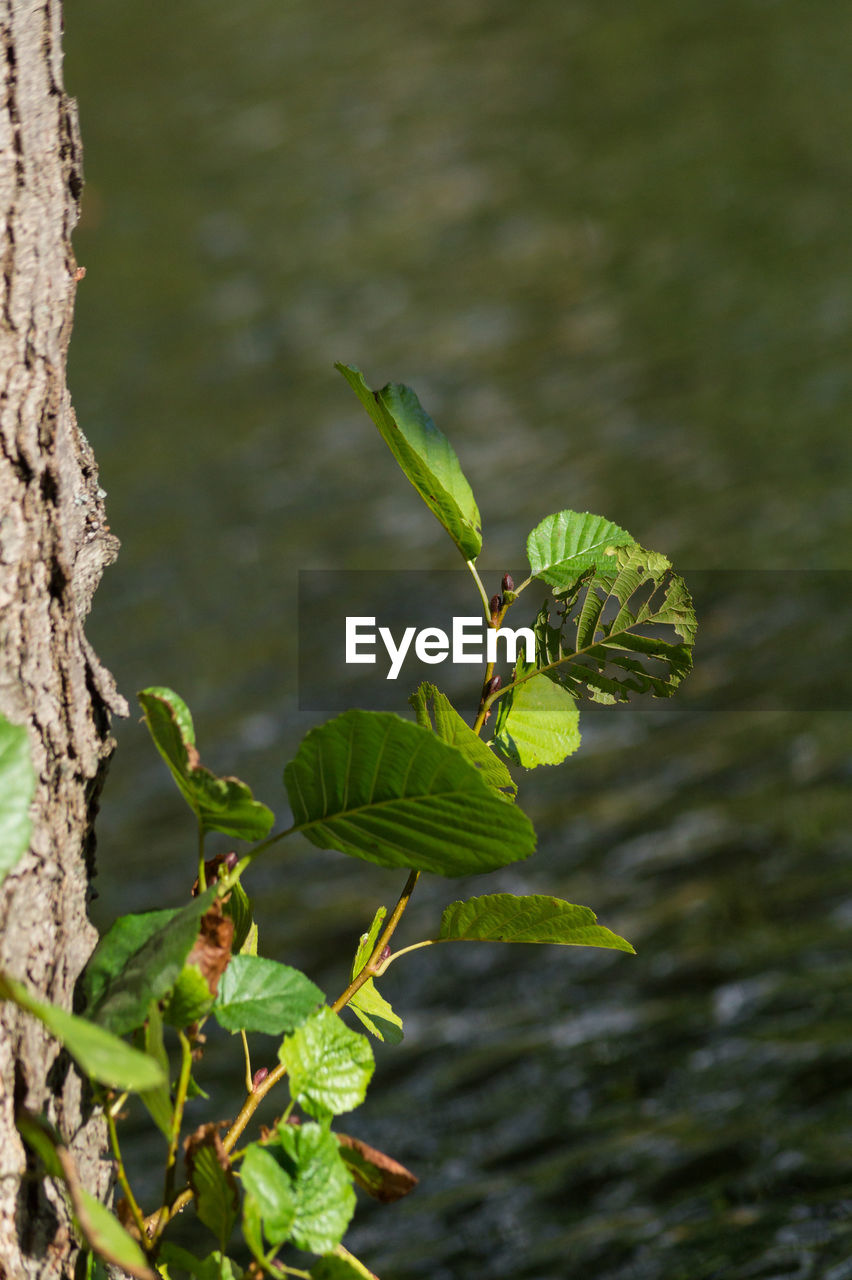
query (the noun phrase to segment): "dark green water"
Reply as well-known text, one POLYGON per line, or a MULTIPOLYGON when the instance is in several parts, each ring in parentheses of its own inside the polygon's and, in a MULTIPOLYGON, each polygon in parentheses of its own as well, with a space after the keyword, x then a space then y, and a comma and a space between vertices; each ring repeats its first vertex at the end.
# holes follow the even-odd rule
MULTIPOLYGON (((147 683, 170 684, 190 702, 208 763, 238 773, 285 816, 279 771, 313 718, 296 712, 296 576, 299 569, 454 568, 454 549, 411 491, 331 365, 337 358, 360 364, 372 382, 409 381, 454 442, 478 495, 486 530, 485 564, 518 565, 528 528, 565 505, 604 513, 688 570, 850 568, 852 249, 849 233, 852 11, 828 0, 721 3, 443 0, 420 6, 260 0, 133 4, 77 0, 67 8, 67 84, 80 100, 88 185, 76 252, 85 267, 72 349, 72 388, 81 423, 95 446, 122 555, 99 592, 89 634, 127 696, 147 683)), ((537 858, 487 881, 423 885, 405 927, 407 941, 427 933, 447 900, 483 890, 548 891, 585 903, 637 945, 637 958, 556 949, 438 948, 391 969, 386 991, 407 1020, 404 1046, 380 1053, 376 1087, 348 1128, 416 1168, 422 1184, 408 1202, 357 1216, 351 1245, 384 1280, 712 1280, 852 1278, 852 873, 850 709, 792 710, 614 709, 585 715, 583 750, 563 769, 522 779, 522 800, 541 833, 537 858)), ((193 875, 193 830, 135 719, 123 726, 100 829, 98 922, 182 898, 193 875)), ((259 868, 254 879, 264 949, 309 971, 333 996, 344 983, 353 941, 399 878, 301 846, 259 868)), ((836 613, 788 608, 782 571, 765 613, 801 631, 789 665, 835 662, 852 648, 836 613)), ((222 1114, 233 1110, 241 1067, 228 1042, 212 1055, 209 1079, 222 1114)), ((158 1146, 140 1135, 137 1157, 158 1146)))

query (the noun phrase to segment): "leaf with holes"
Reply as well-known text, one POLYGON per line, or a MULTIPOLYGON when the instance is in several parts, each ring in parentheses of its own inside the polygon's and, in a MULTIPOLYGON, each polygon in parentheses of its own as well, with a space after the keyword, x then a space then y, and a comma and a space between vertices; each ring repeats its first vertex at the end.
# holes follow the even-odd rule
POLYGON ((634 546, 616 549, 616 572, 613 577, 590 572, 570 589, 563 604, 555 610, 545 601, 535 623, 537 669, 576 694, 584 693, 596 702, 611 703, 628 700, 632 693, 650 693, 656 697, 670 697, 692 667, 692 652, 697 626, 692 600, 683 580, 673 572, 665 556, 634 546))

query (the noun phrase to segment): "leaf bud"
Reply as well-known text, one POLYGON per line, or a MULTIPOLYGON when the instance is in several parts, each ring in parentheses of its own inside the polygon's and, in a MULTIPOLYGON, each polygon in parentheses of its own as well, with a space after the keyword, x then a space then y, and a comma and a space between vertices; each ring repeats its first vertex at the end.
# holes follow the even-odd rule
POLYGON ((252 1087, 254 1091, 260 1086, 269 1074, 269 1068, 265 1067, 260 1067, 254 1074, 252 1080, 252 1087))
POLYGON ((500 611, 502 603, 501 596, 498 594, 494 594, 489 602, 490 612, 493 619, 500 611))
POLYGON ((233 851, 226 854, 224 866, 230 871, 236 867, 239 860, 237 853, 233 851))
POLYGON ((510 574, 506 573, 502 578, 501 587, 503 592, 514 592, 515 586, 513 579, 510 574))
POLYGON ((494 694, 500 689, 502 682, 501 677, 498 673, 492 679, 489 684, 489 694, 494 694))
POLYGON ((379 958, 379 963, 383 963, 390 957, 391 953, 391 948, 389 944, 385 944, 380 953, 379 958))

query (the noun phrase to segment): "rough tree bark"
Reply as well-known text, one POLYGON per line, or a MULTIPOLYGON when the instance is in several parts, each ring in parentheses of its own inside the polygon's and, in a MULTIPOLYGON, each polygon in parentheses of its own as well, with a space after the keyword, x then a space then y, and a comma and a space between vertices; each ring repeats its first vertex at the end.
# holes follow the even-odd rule
MULTIPOLYGON (((124 710, 111 681, 84 639, 83 622, 104 566, 114 559, 117 544, 107 529, 93 455, 75 420, 66 383, 66 356, 78 272, 70 243, 82 184, 75 106, 62 89, 61 0, 0 0, 0 31, 3 86, 0 104, 0 555, 0 709, 13 723, 28 724, 38 781, 31 849, 0 889, 0 965, 46 999, 70 1009, 74 984, 96 941, 85 910, 93 845, 92 825, 102 773, 112 749, 108 712, 124 710)), ((15 1102, 46 1113, 69 1141, 87 1188, 103 1197, 110 1181, 100 1122, 89 1114, 80 1079, 38 1022, 9 1005, 0 1005, 0 1280, 71 1276, 77 1244, 61 1198, 26 1174, 26 1156, 13 1125, 15 1102)))

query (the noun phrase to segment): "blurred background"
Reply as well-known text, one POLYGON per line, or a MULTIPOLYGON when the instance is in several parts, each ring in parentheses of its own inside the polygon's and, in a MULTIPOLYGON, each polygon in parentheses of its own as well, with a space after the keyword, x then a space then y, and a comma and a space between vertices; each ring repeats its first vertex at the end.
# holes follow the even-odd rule
MULTIPOLYGON (((66 84, 80 105, 87 182, 75 250, 88 273, 79 290, 69 376, 80 422, 98 456, 111 526, 124 545, 97 594, 88 634, 127 698, 149 683, 173 686, 191 705, 205 762, 242 777, 288 821, 280 770, 316 718, 296 710, 296 588, 299 569, 455 568, 456 549, 418 500, 332 363, 358 363, 372 386, 407 381, 452 440, 480 501, 493 591, 504 568, 522 566, 527 531, 563 506, 603 513, 688 571, 776 570, 754 616, 797 632, 779 680, 852 650, 834 612, 849 604, 849 576, 836 573, 837 600, 814 612, 785 597, 785 571, 850 569, 852 250, 849 234, 852 10, 828 0, 727 0, 695 7, 668 0, 438 0, 346 6, 333 0, 75 1, 66 12, 66 84)), ((581 753, 561 768, 523 776, 521 800, 540 832, 537 857, 482 881, 424 883, 399 934, 405 942, 429 935, 447 901, 481 891, 551 892, 585 904, 637 946, 637 957, 561 948, 442 947, 399 961, 383 986, 407 1025, 404 1045, 379 1051, 370 1099, 343 1127, 412 1166, 422 1180, 414 1196, 387 1209, 360 1204, 349 1244, 383 1280, 712 1280, 852 1277, 852 866, 850 705, 740 710, 734 698, 723 712, 678 703, 585 710, 581 753)), ((102 805, 95 921, 182 901, 194 876, 194 827, 134 712, 115 729, 119 745, 102 805)), ((294 841, 251 873, 263 951, 306 969, 332 999, 346 983, 353 948, 378 903, 395 901, 401 877, 294 841)), ((222 1116, 237 1110, 242 1072, 239 1045, 213 1033, 201 1076, 222 1116)), ((134 1114, 130 1166, 152 1161, 151 1202, 162 1138, 134 1114)), ((275 1043, 257 1036, 255 1065, 274 1060, 275 1043)))

